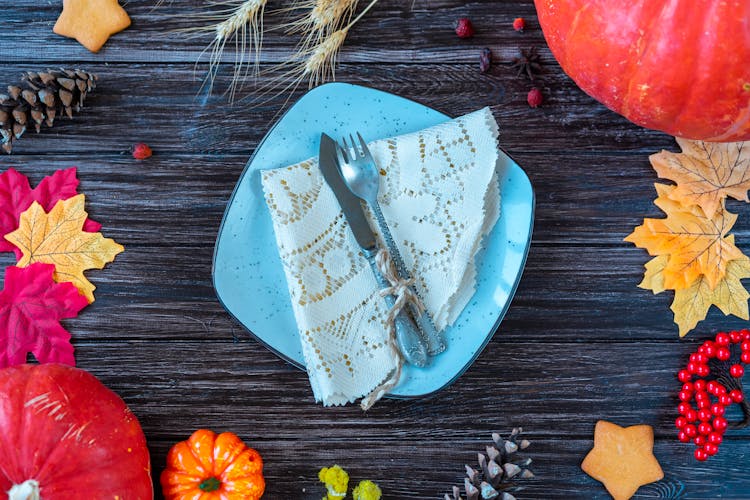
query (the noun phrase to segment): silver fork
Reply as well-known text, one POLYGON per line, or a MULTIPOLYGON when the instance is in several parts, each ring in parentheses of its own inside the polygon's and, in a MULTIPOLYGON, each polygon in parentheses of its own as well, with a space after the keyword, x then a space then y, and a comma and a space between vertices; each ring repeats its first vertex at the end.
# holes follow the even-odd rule
MULTIPOLYGON (((350 134, 348 144, 346 138, 342 139, 343 147, 337 147, 337 156, 342 175, 346 184, 353 194, 366 202, 375 216, 380 231, 383 236, 398 273, 403 279, 410 280, 411 276, 405 265, 382 213, 377 199, 379 190, 380 180, 379 170, 362 136, 358 132, 359 145, 355 142, 354 137, 350 134)), ((409 309, 411 314, 424 336, 427 346, 427 352, 431 355, 435 355, 445 350, 445 343, 426 311, 421 314, 415 305, 410 302, 409 309)))

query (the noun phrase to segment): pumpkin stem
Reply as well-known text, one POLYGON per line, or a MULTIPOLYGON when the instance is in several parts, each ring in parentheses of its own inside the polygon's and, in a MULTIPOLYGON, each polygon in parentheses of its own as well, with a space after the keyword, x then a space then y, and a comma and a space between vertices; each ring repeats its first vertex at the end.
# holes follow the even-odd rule
POLYGON ((40 500, 40 489, 39 484, 36 480, 30 479, 19 485, 14 484, 8 492, 7 491, 9 500, 40 500))
POLYGON ((210 477, 202 482, 199 486, 199 489, 206 492, 212 492, 218 490, 221 486, 221 482, 215 477, 210 477))

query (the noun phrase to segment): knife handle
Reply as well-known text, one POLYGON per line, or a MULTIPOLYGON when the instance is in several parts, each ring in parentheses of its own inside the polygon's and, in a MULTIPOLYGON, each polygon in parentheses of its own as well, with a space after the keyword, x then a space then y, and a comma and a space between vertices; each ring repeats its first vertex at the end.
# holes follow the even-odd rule
MULTIPOLYGON (((437 355, 446 349, 446 345, 442 334, 438 331, 429 315, 425 310, 421 315, 415 304, 409 302, 408 306, 409 310, 417 325, 427 343, 427 353, 431 356, 437 355)), ((373 203, 368 203, 375 217, 381 233, 394 263, 396 270, 400 277, 407 280, 411 279, 410 273, 405 265, 377 201, 373 203)), ((410 289, 416 295, 413 285, 410 289)))
MULTIPOLYGON (((414 321, 405 309, 401 309, 394 321, 395 334, 398 347, 406 362, 417 367, 424 367, 427 362, 427 351, 423 343, 417 327, 414 321)), ((369 252, 365 251, 365 255, 375 276, 377 283, 381 289, 389 288, 391 285, 381 273, 376 263, 376 251, 369 252)), ((394 305, 396 299, 391 295, 386 295, 384 299, 389 308, 394 305)))

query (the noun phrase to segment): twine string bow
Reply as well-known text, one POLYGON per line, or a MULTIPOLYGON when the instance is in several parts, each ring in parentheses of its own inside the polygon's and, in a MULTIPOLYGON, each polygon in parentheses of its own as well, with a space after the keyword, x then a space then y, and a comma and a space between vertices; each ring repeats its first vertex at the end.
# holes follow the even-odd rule
POLYGON ((386 321, 390 331, 394 328, 395 319, 403 308, 408 304, 412 304, 419 315, 424 313, 425 307, 421 300, 411 288, 415 281, 414 277, 407 279, 402 278, 397 272, 390 253, 385 249, 381 248, 376 255, 376 264, 380 273, 384 276, 391 286, 380 291, 380 295, 384 297, 392 294, 395 298, 395 301, 389 312, 386 321))
POLYGON ((395 334, 395 319, 403 308, 408 304, 412 304, 419 315, 423 314, 425 307, 421 300, 415 293, 411 287, 415 281, 413 277, 409 279, 403 279, 397 272, 390 253, 382 247, 376 255, 375 260, 378 269, 391 286, 380 291, 380 295, 384 297, 391 294, 395 297, 395 301, 388 314, 386 321, 390 340, 389 344, 397 360, 396 368, 388 378, 372 390, 369 395, 363 398, 360 403, 361 408, 366 411, 377 401, 398 384, 402 369, 402 357, 396 345, 395 334))

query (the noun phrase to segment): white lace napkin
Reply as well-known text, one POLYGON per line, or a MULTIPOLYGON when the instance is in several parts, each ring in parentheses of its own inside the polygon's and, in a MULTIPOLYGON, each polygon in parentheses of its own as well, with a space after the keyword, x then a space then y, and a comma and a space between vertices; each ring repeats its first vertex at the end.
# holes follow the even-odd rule
MULTIPOLYGON (((270 211, 314 396, 325 405, 340 405, 371 394, 377 387, 400 374, 401 359, 394 351, 385 321, 388 311, 367 261, 361 253, 333 193, 324 180, 314 158, 288 167, 263 171, 262 178, 265 198, 270 211)), ((369 145, 373 156, 381 170, 380 205, 406 265, 416 279, 415 288, 439 331, 452 324, 474 293, 476 272, 474 258, 483 238, 493 227, 499 215, 499 190, 496 174, 498 128, 489 108, 478 111, 419 132, 374 142, 369 145)))

